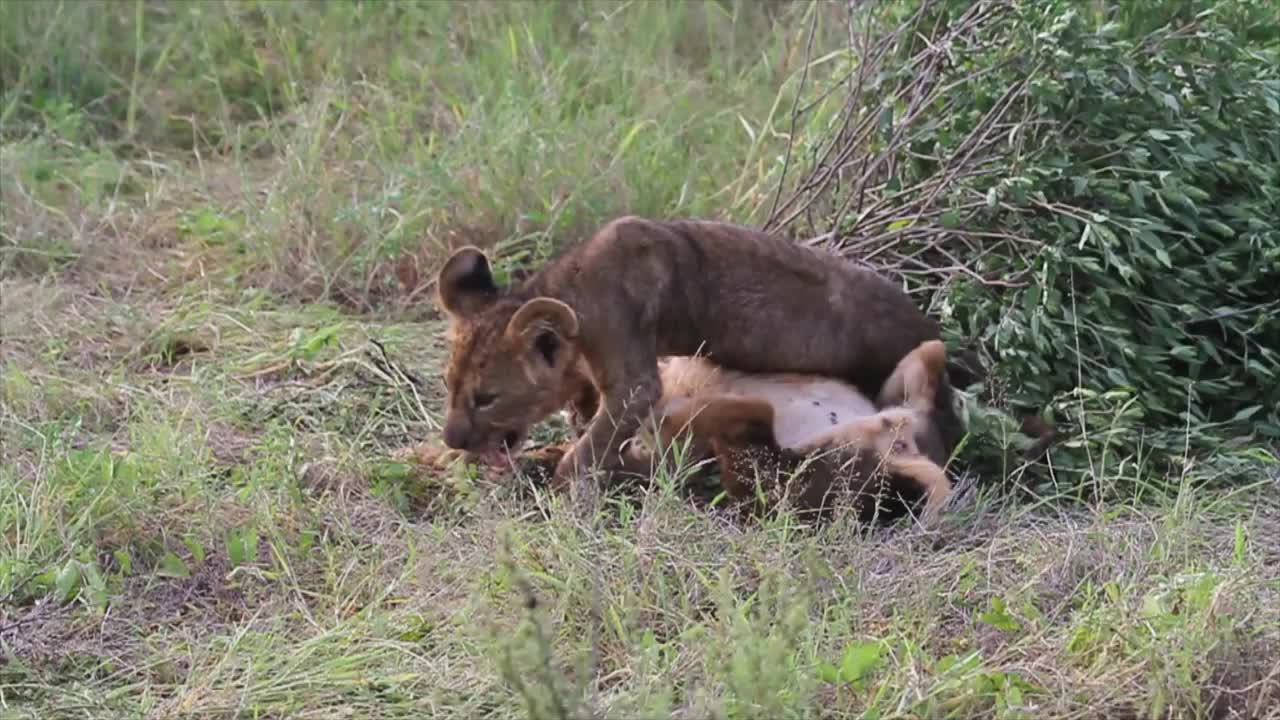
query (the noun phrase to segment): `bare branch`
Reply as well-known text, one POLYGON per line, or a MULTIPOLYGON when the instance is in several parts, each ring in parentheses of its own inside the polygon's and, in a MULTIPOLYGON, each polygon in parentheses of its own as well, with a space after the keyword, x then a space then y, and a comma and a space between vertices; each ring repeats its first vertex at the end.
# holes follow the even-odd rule
POLYGON ((888 28, 875 20, 875 6, 849 3, 849 55, 855 66, 810 90, 814 100, 793 102, 788 152, 763 229, 811 236, 804 243, 828 246, 845 256, 905 274, 938 276, 944 286, 950 277, 963 277, 988 285, 1020 287, 1022 277, 989 278, 973 269, 975 260, 1004 247, 1013 258, 1023 256, 1039 244, 1014 234, 966 232, 962 226, 988 212, 1017 212, 997 197, 988 197, 972 187, 990 187, 1004 174, 1027 161, 1027 141, 1040 131, 1040 124, 1028 115, 1030 81, 1043 68, 1033 67, 1022 80, 1006 88, 958 142, 950 144, 945 154, 920 145, 936 133, 936 120, 967 106, 955 96, 993 74, 1008 70, 1008 59, 969 70, 957 67, 955 59, 1000 42, 1013 16, 1013 0, 979 0, 949 22, 936 0, 923 0, 909 17, 888 28), (805 125, 806 115, 834 102, 842 104, 838 121, 824 136, 807 139, 812 151, 800 155, 791 149, 805 125), (808 167, 791 179, 796 162, 808 167), (797 223, 807 224, 810 232, 804 233, 797 223), (921 163, 929 167, 920 175, 921 163))
POLYGON ((797 110, 807 79, 812 60, 812 49, 816 31, 818 14, 815 10, 811 10, 811 19, 799 84, 796 89, 791 112, 791 120, 784 162, 769 217, 772 217, 782 193, 791 160, 792 150, 794 145, 798 116, 797 110))

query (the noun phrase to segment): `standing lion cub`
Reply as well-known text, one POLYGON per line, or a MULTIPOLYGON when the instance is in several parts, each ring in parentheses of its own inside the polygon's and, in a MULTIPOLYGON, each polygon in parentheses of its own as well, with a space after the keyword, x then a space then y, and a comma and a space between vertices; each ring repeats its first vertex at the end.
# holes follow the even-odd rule
MULTIPOLYGON (((620 446, 634 435, 661 395, 658 356, 704 354, 721 366, 746 373, 804 373, 841 378, 874 398, 902 359, 923 342, 940 338, 937 324, 922 313, 905 293, 882 277, 829 254, 738 225, 698 220, 655 221, 629 216, 612 221, 514 287, 498 288, 485 255, 473 246, 459 249, 448 258, 437 277, 438 301, 450 317, 450 353, 445 376, 447 392, 444 444, 488 460, 521 444, 531 426, 575 400, 582 388, 575 380, 585 373, 601 398, 585 432, 556 468, 555 481, 563 482, 597 464, 608 472, 623 467, 620 446)), ((946 453, 957 443, 961 428, 945 376, 935 395, 930 421, 940 430, 946 453)))

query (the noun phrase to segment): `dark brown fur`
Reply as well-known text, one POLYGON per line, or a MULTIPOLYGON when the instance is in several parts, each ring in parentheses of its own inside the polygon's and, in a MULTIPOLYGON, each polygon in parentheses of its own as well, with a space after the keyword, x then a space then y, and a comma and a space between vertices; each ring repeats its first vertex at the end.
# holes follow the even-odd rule
MULTIPOLYGON (((844 379, 873 397, 901 359, 923 341, 939 338, 938 324, 924 315, 904 292, 885 279, 832 255, 734 224, 691 220, 661 222, 626 216, 612 222, 517 286, 501 290, 494 284, 487 260, 476 248, 459 249, 446 263, 438 279, 439 300, 452 319, 445 440, 450 447, 478 453, 494 452, 520 441, 531 425, 573 400, 572 375, 583 368, 600 394, 601 405, 573 450, 556 471, 560 480, 597 462, 610 469, 621 466, 618 450, 660 397, 657 356, 703 353, 724 366, 748 372, 806 372, 844 379)), ((957 443, 961 430, 948 382, 938 391, 931 421, 941 430, 948 451, 957 443)))

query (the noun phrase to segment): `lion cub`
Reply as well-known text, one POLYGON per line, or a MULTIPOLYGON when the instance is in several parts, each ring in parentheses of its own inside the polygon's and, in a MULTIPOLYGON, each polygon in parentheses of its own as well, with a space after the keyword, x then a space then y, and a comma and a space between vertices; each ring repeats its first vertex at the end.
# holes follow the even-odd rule
POLYGON ((728 370, 700 357, 665 357, 661 362, 664 393, 659 405, 657 437, 643 437, 648 454, 659 452, 687 430, 696 459, 716 457, 724 489, 732 497, 743 501, 756 495, 750 475, 795 475, 792 488, 766 487, 767 495, 789 490, 798 509, 822 511, 829 496, 847 491, 859 504, 876 484, 907 495, 924 495, 923 522, 933 524, 953 489, 943 469, 948 459, 937 427, 930 420, 937 389, 945 378, 945 348, 940 341, 926 341, 902 359, 880 392, 875 403, 848 384, 822 377, 793 374, 754 374, 728 370))
MULTIPOLYGON (((722 367, 750 373, 805 372, 841 379, 868 393, 877 393, 903 357, 922 342, 939 338, 939 329, 902 291, 887 280, 826 253, 738 225, 694 220, 660 222, 625 216, 610 223, 514 287, 498 288, 484 253, 473 247, 459 249, 446 261, 437 278, 438 301, 450 318, 450 353, 445 376, 447 392, 444 438, 446 446, 488 459, 521 445, 530 427, 574 399, 576 374, 584 371, 601 398, 587 429, 555 469, 560 483, 599 463, 607 472, 621 468, 620 446, 634 435, 661 395, 658 356, 705 354, 722 367)), ((960 426, 945 377, 934 398, 933 417, 948 452, 958 440, 960 426)))

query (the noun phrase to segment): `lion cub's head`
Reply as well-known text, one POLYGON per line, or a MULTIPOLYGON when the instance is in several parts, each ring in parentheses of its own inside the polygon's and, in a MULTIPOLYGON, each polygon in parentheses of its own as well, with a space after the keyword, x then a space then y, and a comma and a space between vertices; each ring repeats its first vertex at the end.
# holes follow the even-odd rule
POLYGON ((444 443, 451 448, 472 453, 489 462, 498 462, 506 452, 518 450, 531 426, 563 407, 582 380, 576 373, 579 323, 576 313, 568 305, 548 297, 523 298, 501 292, 495 283, 486 256, 477 248, 465 247, 448 257, 437 278, 438 301, 450 318, 450 352, 445 375, 447 393, 444 443))

